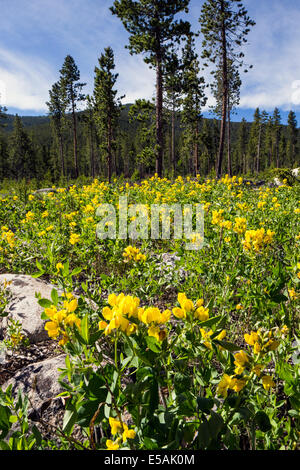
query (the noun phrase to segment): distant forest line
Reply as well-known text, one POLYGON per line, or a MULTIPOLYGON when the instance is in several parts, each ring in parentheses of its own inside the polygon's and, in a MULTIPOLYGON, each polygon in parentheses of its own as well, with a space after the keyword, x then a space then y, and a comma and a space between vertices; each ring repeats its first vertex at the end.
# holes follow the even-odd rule
MULTIPOLYGON (((230 148, 233 174, 255 175, 269 169, 278 167, 291 168, 300 166, 300 135, 294 112, 290 113, 288 125, 276 124, 280 117, 278 110, 261 120, 262 113, 257 109, 252 122, 231 122, 231 144, 230 148)), ((58 150, 58 143, 52 129, 50 116, 15 116, 6 114, 5 127, 0 130, 0 179, 42 178, 54 183, 62 179, 58 150)), ((123 107, 116 127, 115 144, 112 154, 112 174, 116 176, 132 177, 139 179, 155 174, 155 162, 152 155, 147 153, 141 137, 141 125, 135 121, 131 121, 129 114, 132 105, 128 104, 123 107)), ((78 151, 79 175, 89 177, 94 176, 107 178, 107 164, 98 141, 97 133, 91 128, 86 111, 77 112, 78 130, 78 151), (94 175, 92 175, 92 165, 94 165, 94 175)), ((176 112, 175 127, 175 175, 172 160, 172 126, 170 114, 166 109, 164 128, 163 174, 167 177, 193 175, 193 153, 187 151, 184 142, 184 126, 180 118, 180 112, 176 112)), ((199 166, 198 171, 201 176, 214 175, 220 134, 220 120, 201 118, 199 122, 199 166)), ((73 155, 73 138, 71 122, 71 115, 64 133, 64 150, 66 170, 65 181, 75 178, 73 155)), ((224 173, 228 171, 226 158, 224 164, 224 173)), ((224 152, 228 152, 227 143, 224 152)))

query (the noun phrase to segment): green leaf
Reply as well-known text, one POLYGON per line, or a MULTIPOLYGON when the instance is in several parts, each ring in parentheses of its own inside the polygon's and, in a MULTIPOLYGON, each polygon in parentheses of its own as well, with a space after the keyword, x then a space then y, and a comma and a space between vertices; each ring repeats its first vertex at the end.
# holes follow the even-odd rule
POLYGON ((289 416, 290 416, 294 418, 295 418, 299 416, 299 412, 296 410, 293 409, 288 411, 289 416))
POLYGON ((38 303, 41 307, 46 308, 51 308, 51 307, 53 304, 50 300, 43 298, 39 300, 38 299, 38 303))
POLYGON ((199 324, 200 328, 201 327, 205 326, 210 327, 214 325, 219 322, 222 318, 222 316, 220 315, 218 316, 216 316, 209 319, 200 323, 199 324))
POLYGON ((40 446, 42 441, 42 436, 40 432, 36 426, 34 425, 33 424, 32 431, 36 441, 37 446, 40 446))
POLYGON ((98 331, 94 333, 93 332, 90 336, 89 343, 91 345, 95 344, 98 340, 103 334, 103 332, 102 331, 98 331))
POLYGON ((2 430, 2 432, 0 436, 0 438, 5 438, 11 426, 9 419, 11 415, 10 409, 6 406, 4 406, 0 405, 0 430, 2 430))
POLYGON ((75 276, 81 273, 82 272, 82 268, 78 267, 74 269, 73 269, 71 273, 71 276, 75 276))
POLYGON ((65 434, 70 435, 76 422, 77 416, 77 412, 75 407, 73 404, 69 404, 68 407, 65 412, 63 420, 63 427, 62 429, 65 434))
POLYGON ((151 336, 146 336, 146 341, 148 348, 152 351, 156 353, 160 353, 161 351, 161 346, 160 344, 155 337, 151 336))
POLYGON ((223 418, 218 414, 215 412, 211 410, 211 417, 208 422, 209 427, 212 438, 216 438, 221 430, 224 424, 223 418))
POLYGON ((59 299, 57 291, 54 287, 51 292, 51 298, 52 300, 54 305, 57 306, 58 304, 59 299))
POLYGON ((159 449, 158 442, 153 439, 148 437, 144 437, 143 442, 147 450, 159 449))
POLYGON ((82 320, 81 323, 81 333, 82 337, 86 344, 89 344, 89 330, 88 315, 85 315, 82 320))
POLYGON ((204 412, 208 412, 213 408, 214 404, 214 402, 212 398, 198 397, 197 398, 197 404, 199 409, 204 412))
POLYGON ((234 352, 240 350, 240 347, 236 345, 233 343, 226 341, 220 340, 216 340, 216 339, 212 341, 216 344, 217 344, 223 348, 231 352, 234 352))
POLYGON ((11 448, 5 441, 1 440, 0 443, 0 449, 3 450, 12 450, 11 448))
POLYGON ((159 389, 157 380, 154 378, 153 377, 150 389, 149 409, 149 413, 152 415, 157 408, 159 403, 159 389))
MULTIPOLYGON (((77 421, 78 425, 82 427, 88 427, 99 406, 99 401, 97 400, 87 400, 83 402, 78 410, 77 417, 77 421)), ((104 418, 104 415, 102 410, 102 414, 100 411, 95 422, 95 423, 104 418)))
POLYGON ((65 277, 69 275, 69 261, 68 261, 64 263, 64 266, 62 272, 63 277, 65 277))
POLYGON ((234 414, 233 416, 232 423, 237 423, 241 421, 245 421, 246 422, 250 419, 251 415, 251 411, 247 408, 243 407, 240 407, 234 414))
POLYGON ((211 439, 210 429, 207 421, 203 421, 200 425, 198 429, 198 441, 200 449, 206 449, 210 443, 212 438, 211 439))
POLYGON ((32 274, 31 275, 32 278, 37 278, 41 277, 44 273, 44 271, 38 271, 40 272, 36 272, 32 274))
POLYGON ((266 413, 262 411, 258 411, 260 412, 257 412, 254 418, 254 420, 258 427, 262 432, 266 432, 272 429, 271 425, 270 420, 266 413))
POLYGON ((40 272, 44 272, 42 264, 37 260, 36 261, 36 265, 38 269, 40 272))
POLYGON ((9 422, 12 423, 16 423, 18 421, 18 417, 15 415, 11 415, 9 418, 9 422))

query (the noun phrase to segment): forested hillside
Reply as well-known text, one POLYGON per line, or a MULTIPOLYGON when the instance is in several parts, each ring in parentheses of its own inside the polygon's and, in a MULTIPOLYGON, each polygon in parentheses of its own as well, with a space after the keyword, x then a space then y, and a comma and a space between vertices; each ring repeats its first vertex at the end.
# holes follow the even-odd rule
MULTIPOLYGON (((19 117, 8 114, 2 121, 5 125, 0 131, 0 176, 2 180, 6 178, 43 178, 56 183, 61 177, 58 142, 53 129, 50 116, 27 116, 19 117)), ((300 165, 300 143, 296 120, 293 111, 289 117, 289 125, 275 125, 280 118, 276 109, 271 116, 257 110, 253 118, 253 122, 231 122, 231 140, 232 170, 234 174, 254 174, 273 167, 296 167, 300 165)), ((145 129, 150 131, 149 140, 153 139, 151 132, 152 121, 137 121, 132 119, 133 105, 127 104, 122 108, 116 129, 115 144, 113 151, 112 166, 113 174, 120 176, 142 178, 155 172, 155 162, 149 149, 145 151, 145 129)), ((79 175, 92 176, 92 168, 94 160, 94 176, 106 177, 106 164, 96 131, 88 120, 88 111, 77 112, 78 132, 79 175)), ((220 120, 201 118, 199 122, 199 174, 205 176, 214 171, 219 140, 220 120)), ((175 173, 184 175, 193 174, 192 153, 186 148, 184 140, 184 124, 178 110, 175 121, 175 173)), ((164 148, 164 175, 169 176, 173 175, 172 155, 172 124, 171 113, 166 110, 165 117, 164 148)), ((72 123, 70 115, 65 127, 63 147, 66 163, 66 179, 74 177, 72 123)), ((225 161, 223 170, 227 172, 227 162, 225 161)))

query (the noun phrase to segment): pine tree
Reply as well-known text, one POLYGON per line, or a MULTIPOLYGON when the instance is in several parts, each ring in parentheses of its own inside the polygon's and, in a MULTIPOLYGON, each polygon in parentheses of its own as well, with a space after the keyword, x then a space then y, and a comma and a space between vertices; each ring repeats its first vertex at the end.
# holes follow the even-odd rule
POLYGON ((7 178, 11 175, 10 174, 8 163, 8 144, 7 139, 4 133, 0 132, 0 180, 4 180, 2 179, 7 178))
POLYGON ((199 19, 201 26, 201 31, 204 37, 203 44, 203 52, 202 57, 209 60, 212 64, 216 64, 217 69, 212 72, 214 76, 220 66, 222 70, 222 115, 220 137, 216 172, 219 179, 221 177, 224 148, 227 113, 229 85, 228 84, 228 59, 233 65, 244 66, 244 54, 241 50, 241 46, 247 42, 246 37, 250 31, 250 27, 255 25, 255 21, 251 20, 241 0, 206 0, 201 9, 201 15, 199 19))
POLYGON ((274 109, 273 116, 273 130, 275 149, 275 156, 277 168, 281 167, 280 166, 279 151, 279 145, 281 134, 281 118, 279 109, 277 107, 274 109))
MULTIPOLYGON (((5 121, 7 117, 6 112, 7 112, 7 108, 0 105, 0 127, 5 127, 6 125, 4 121, 5 121)), ((0 96, 1 98, 1 94, 0 96)))
POLYGON ((62 176, 65 177, 66 173, 63 142, 64 131, 66 120, 67 98, 65 92, 65 88, 61 86, 61 82, 57 82, 53 84, 52 88, 49 92, 50 99, 46 104, 48 107, 51 118, 55 136, 57 138, 58 142, 60 159, 61 171, 62 176))
MULTIPOLYGON (((231 60, 228 60, 227 68, 228 76, 228 85, 227 108, 227 152, 228 156, 227 161, 227 167, 229 176, 232 176, 231 149, 231 116, 235 111, 236 106, 238 106, 240 99, 240 94, 241 80, 239 72, 238 67, 234 65, 231 60)), ((211 85, 212 93, 216 101, 215 105, 212 109, 215 115, 222 119, 223 91, 222 68, 218 67, 215 74, 215 82, 211 85)))
POLYGON ((94 90, 93 98, 94 106, 94 112, 97 131, 100 141, 101 150, 104 151, 107 164, 107 176, 110 183, 112 174, 112 160, 113 150, 115 147, 114 132, 121 109, 121 101, 122 97, 116 99, 117 92, 114 88, 119 74, 114 74, 113 72, 115 68, 113 48, 107 47, 98 60, 99 67, 95 67, 94 90))
POLYGON ((239 127, 237 141, 237 156, 238 156, 236 164, 236 174, 240 173, 245 174, 247 170, 247 163, 246 158, 247 154, 248 138, 248 131, 245 118, 243 118, 239 127))
POLYGON ((93 179, 95 178, 96 174, 95 150, 96 132, 95 122, 94 115, 94 106, 93 97, 87 94, 86 99, 87 106, 85 112, 85 114, 81 117, 85 127, 87 139, 87 145, 89 156, 90 154, 89 163, 90 173, 93 179))
POLYGON ((280 137, 278 149, 279 155, 279 162, 280 162, 282 166, 288 166, 287 163, 286 158, 287 160, 288 147, 288 143, 286 137, 282 131, 280 137))
POLYGON ((20 117, 16 114, 14 121, 14 126, 13 131, 10 137, 9 154, 9 158, 10 168, 12 176, 18 180, 24 178, 28 179, 36 176, 36 168, 32 143, 28 134, 25 130, 20 117))
POLYGON ((130 108, 128 115, 131 122, 137 122, 138 124, 136 131, 136 137, 135 141, 137 149, 136 161, 139 166, 140 177, 143 178, 145 169, 151 170, 151 163, 153 162, 155 142, 155 109, 153 105, 150 101, 142 99, 143 100, 137 100, 130 108))
POLYGON ((181 103, 182 87, 182 82, 183 64, 181 59, 178 54, 178 50, 173 47, 166 62, 164 70, 164 89, 165 93, 164 98, 165 107, 168 111, 166 113, 170 119, 170 135, 169 168, 174 177, 176 171, 176 162, 175 133, 175 128, 177 113, 181 103))
POLYGON ((266 158, 266 167, 270 167, 269 168, 274 166, 274 152, 273 131, 273 117, 270 115, 267 120, 266 127, 265 136, 264 147, 264 151, 266 158))
POLYGON ((172 0, 172 2, 165 0, 115 0, 111 11, 120 18, 125 28, 130 34, 128 48, 131 54, 146 54, 144 61, 152 67, 154 67, 156 72, 156 171, 159 177, 162 177, 163 165, 163 69, 170 47, 181 39, 184 34, 188 33, 190 26, 188 22, 174 20, 175 15, 183 11, 187 12, 189 0, 172 0))
POLYGON ((64 63, 60 72, 60 84, 63 90, 63 95, 65 95, 67 100, 68 110, 72 114, 73 128, 73 137, 74 159, 74 166, 75 178, 78 178, 79 174, 78 155, 77 123, 76 110, 77 112, 78 103, 84 100, 86 98, 82 92, 83 87, 87 84, 83 83, 80 83, 80 72, 72 56, 68 55, 65 59, 64 63))
MULTIPOLYGON (((7 112, 7 108, 0 105, 0 179, 2 179, 9 176, 9 170, 7 161, 8 159, 8 153, 7 140, 3 134, 2 133, 1 128, 7 127, 4 121, 5 121, 7 117, 6 112, 7 112)), ((1 94, 0 97, 1 99, 1 94)))
POLYGON ((250 160, 250 165, 251 171, 258 171, 260 159, 261 137, 262 123, 262 119, 260 109, 256 108, 252 125, 251 124, 248 146, 248 157, 250 160))
POLYGON ((296 156, 298 153, 298 149, 297 145, 298 141, 298 133, 296 115, 293 111, 290 111, 288 117, 288 146, 289 150, 288 155, 288 163, 292 169, 296 162, 296 156))
POLYGON ((194 175, 197 176, 199 169, 199 124, 201 117, 201 110, 205 105, 207 101, 204 90, 205 86, 204 78, 199 76, 200 68, 198 58, 198 56, 195 51, 195 42, 193 37, 189 36, 183 51, 183 92, 184 96, 182 100, 182 121, 185 125, 184 136, 187 143, 187 148, 191 145, 192 149, 193 163, 191 166, 194 175))
POLYGON ((207 175, 211 169, 211 165, 214 164, 213 158, 214 158, 213 138, 212 133, 212 128, 209 124, 207 119, 203 119, 200 135, 201 158, 199 168, 201 174, 207 175))

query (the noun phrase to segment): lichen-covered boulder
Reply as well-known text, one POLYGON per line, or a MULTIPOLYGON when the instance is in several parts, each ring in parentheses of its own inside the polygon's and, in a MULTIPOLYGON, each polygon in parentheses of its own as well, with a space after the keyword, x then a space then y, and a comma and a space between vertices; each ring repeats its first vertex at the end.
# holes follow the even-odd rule
POLYGON ((7 326, 8 318, 11 318, 21 323, 23 332, 25 333, 31 343, 37 343, 44 340, 49 336, 44 328, 46 322, 40 318, 44 309, 38 304, 38 300, 34 294, 40 293, 42 298, 51 298, 51 292, 54 286, 51 284, 27 275, 20 274, 0 274, 0 285, 4 286, 6 281, 9 294, 9 301, 6 310, 7 316, 0 320, 0 331, 3 332, 7 326))

